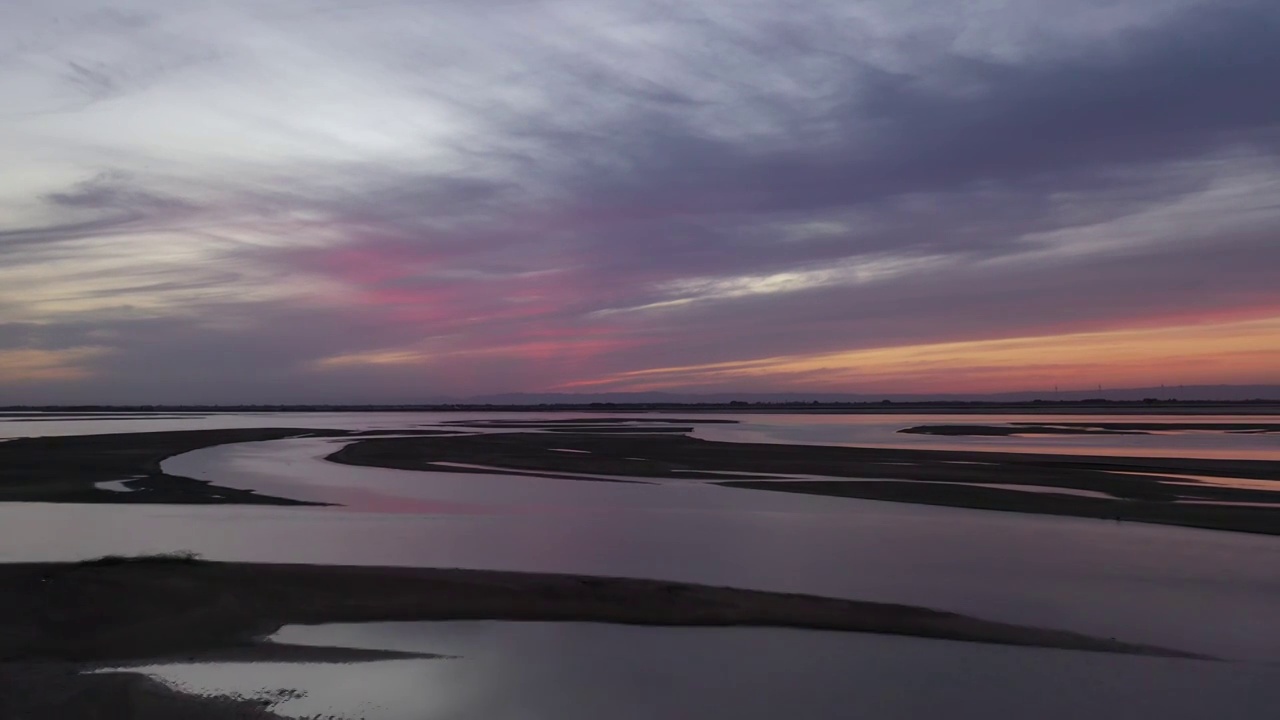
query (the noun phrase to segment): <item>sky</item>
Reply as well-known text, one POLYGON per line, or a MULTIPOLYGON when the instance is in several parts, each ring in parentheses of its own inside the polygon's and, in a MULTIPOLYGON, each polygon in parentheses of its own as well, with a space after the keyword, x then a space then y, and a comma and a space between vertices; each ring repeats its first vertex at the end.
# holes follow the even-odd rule
POLYGON ((1280 384, 1280 3, 1269 0, 727 0, 705 4, 663 0, 119 0, 7 0, 0 4, 0 403, 408 402, 498 392, 983 392, 1172 384, 1280 384))

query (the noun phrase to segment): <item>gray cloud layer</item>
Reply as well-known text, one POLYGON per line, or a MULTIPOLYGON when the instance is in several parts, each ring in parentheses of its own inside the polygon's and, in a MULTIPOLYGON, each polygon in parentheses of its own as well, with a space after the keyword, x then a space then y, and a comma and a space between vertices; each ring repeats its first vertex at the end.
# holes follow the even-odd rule
POLYGON ((1112 328, 1220 316, 1280 316, 1280 83, 1280 8, 1267 0, 1162 2, 978 3, 794 3, 760 0, 700 8, 664 2, 397 3, 124 3, 108 11, 65 0, 0 8, 0 90, 14 102, 0 117, 0 206, 0 343, 3 350, 99 348, 86 379, 0 384, 0 401, 396 399, 404 395, 532 389, 627 370, 815 352, 1112 328), (362 365, 356 356, 373 352, 410 354, 413 361, 362 365))

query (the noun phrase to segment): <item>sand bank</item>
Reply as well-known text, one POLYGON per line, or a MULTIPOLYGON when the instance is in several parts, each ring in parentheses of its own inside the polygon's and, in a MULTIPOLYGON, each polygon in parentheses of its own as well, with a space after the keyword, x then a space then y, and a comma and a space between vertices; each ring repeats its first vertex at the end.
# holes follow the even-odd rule
MULTIPOLYGON (((376 621, 475 620, 573 621, 675 626, 769 626, 896 634, 988 643, 1190 658, 1190 654, 1061 631, 1013 625, 907 605, 867 602, 649 580, 570 575, 448 569, 229 563, 162 557, 77 563, 0 564, 0 662, 118 663, 135 660, 217 657, 251 658, 258 649, 264 659, 279 658, 274 648, 259 641, 284 625, 376 621)), ((342 650, 311 648, 339 660, 342 650)))
POLYGON ((815 494, 1006 511, 1077 516, 1273 534, 1280 534, 1280 462, 1183 458, 1089 456, 717 442, 662 434, 629 434, 514 432, 467 436, 374 439, 351 443, 327 458, 336 463, 402 469, 460 473, 469 464, 549 477, 589 480, 590 475, 716 481, 735 488, 815 494), (1276 492, 1264 489, 1187 481, 1187 474, 1276 482, 1276 492), (1021 491, 982 485, 1021 485, 1102 493, 1111 498, 1021 491), (816 476, 812 482, 760 480, 760 475, 816 476), (1260 503, 1256 506, 1206 505, 1202 503, 1260 503))

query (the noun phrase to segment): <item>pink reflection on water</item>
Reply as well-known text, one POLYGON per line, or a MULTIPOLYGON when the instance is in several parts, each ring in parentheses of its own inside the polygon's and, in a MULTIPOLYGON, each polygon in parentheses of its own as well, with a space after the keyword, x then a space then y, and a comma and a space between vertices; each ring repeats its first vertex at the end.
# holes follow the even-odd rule
POLYGON ((1111 471, 1114 475, 1133 475, 1143 477, 1150 477, 1175 478, 1193 481, 1188 483, 1169 483, 1192 486, 1200 484, 1204 484, 1237 489, 1258 490, 1280 493, 1280 481, 1260 479, 1200 475, 1180 474, 1157 472, 1135 472, 1111 471))

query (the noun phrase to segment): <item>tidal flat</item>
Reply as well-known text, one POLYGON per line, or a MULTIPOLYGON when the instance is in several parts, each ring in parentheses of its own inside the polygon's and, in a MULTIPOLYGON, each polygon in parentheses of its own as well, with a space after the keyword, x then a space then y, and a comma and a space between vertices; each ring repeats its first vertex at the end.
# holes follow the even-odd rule
POLYGON ((333 463, 410 470, 465 473, 501 471, 575 480, 706 480, 734 488, 812 494, 1015 512, 1063 515, 1280 535, 1280 461, 1104 456, 845 447, 709 441, 687 435, 696 424, 724 421, 668 418, 635 426, 636 418, 592 418, 566 421, 453 422, 448 430, 411 428, 391 432, 296 428, 230 429, 21 438, 0 444, 0 501, 300 505, 314 502, 224 486, 163 472, 159 464, 168 457, 217 445, 311 437, 352 440, 326 458, 333 463), (1221 479, 1217 483, 1188 480, 1197 476, 1221 479), (1255 482, 1232 486, 1230 479, 1255 482))
POLYGON ((704 479, 734 488, 822 495, 1027 513, 1063 515, 1280 535, 1280 462, 1156 457, 1125 457, 808 446, 709 441, 678 434, 639 432, 601 434, 585 428, 574 433, 511 432, 439 437, 370 439, 348 444, 327 458, 330 462, 407 470, 456 472, 511 471, 560 478, 704 479), (1186 481, 1187 474, 1275 482, 1275 491, 1186 481), (1011 484, 1045 492, 1007 489, 1011 484), (1085 497, 1070 491, 1097 493, 1102 497, 1085 497))
MULTIPOLYGON (((189 478, 165 474, 159 465, 163 459, 198 449, 233 443, 257 442, 307 436, 361 437, 362 431, 322 430, 299 428, 232 428, 226 429, 33 437, 17 437, 0 444, 0 502, 223 504, 305 505, 306 501, 266 495, 249 490, 221 487, 189 478), (102 483, 122 483, 124 492, 104 489, 102 483)), ((439 435, 442 431, 408 429, 405 434, 439 435)))
POLYGON ((133 664, 240 662, 346 663, 432 658, 426 654, 385 650, 284 644, 262 640, 285 626, 350 622, 484 620, 585 622, 667 626, 785 627, 914 636, 983 643, 1189 659, 1208 659, 1196 654, 1061 631, 1013 625, 916 607, 633 579, 460 570, 211 563, 190 556, 110 557, 79 563, 5 565, 0 567, 0 705, 5 717, 41 716, 65 718, 275 718, 257 703, 240 698, 211 698, 177 692, 121 668, 133 664), (106 675, 86 671, 104 667, 115 669, 106 675))
MULTIPOLYGON (((7 540, 6 557, 40 556, 38 537, 58 538, 59 506, 90 522, 63 530, 84 546, 216 550, 210 561, 180 556, 86 562, 10 562, 0 566, 3 602, 0 716, 258 718, 295 717, 272 699, 183 690, 148 678, 164 662, 233 669, 247 662, 301 668, 348 661, 372 668, 441 661, 434 646, 300 644, 265 639, 290 627, 326 627, 335 622, 621 624, 633 627, 790 628, 823 636, 925 638, 960 648, 1010 644, 1047 653, 1086 651, 1112 656, 1184 658, 1176 673, 1213 674, 1191 668, 1250 644, 1249 657, 1270 658, 1264 597, 1277 591, 1260 575, 1214 600, 1224 617, 1185 637, 1159 628, 1186 627, 1177 595, 1153 594, 1143 606, 1151 626, 1118 616, 1085 618, 1035 602, 1014 584, 984 600, 963 600, 957 577, 927 563, 929 536, 912 548, 887 539, 914 527, 930 536, 948 524, 946 512, 980 525, 1003 515, 1083 543, 1091 536, 1146 537, 1122 528, 1145 524, 1201 527, 1219 532, 1168 529, 1160 554, 1203 548, 1222 577, 1228 568, 1210 557, 1219 545, 1252 577, 1226 529, 1274 535, 1280 462, 1257 458, 1144 456, 878 446, 852 447, 748 441, 753 424, 726 418, 591 415, 570 417, 382 418, 375 424, 338 423, 326 418, 235 417, 228 421, 263 426, 132 432, 116 418, 94 421, 106 434, 58 434, 58 422, 43 422, 54 434, 0 442, 0 502, 6 518, 48 517, 26 548, 7 540), (1123 522, 1057 528, 1051 515, 1123 522), (928 507, 944 515, 910 519, 893 508, 928 507), (869 585, 829 583, 843 574, 868 576, 869 585), (204 475, 199 457, 225 459, 204 475), (906 596, 883 584, 907 581, 913 586, 906 596), (804 571, 790 581, 775 561, 804 571), (335 483, 350 494, 327 494, 322 483, 335 483), (707 563, 683 563, 683 557, 706 554, 707 563), (116 716, 91 714, 114 703, 116 716), (87 539, 101 526, 106 543, 87 539)), ((1170 432, 1233 433, 1231 442, 1265 443, 1264 428, 1226 424, 1171 430, 1167 421, 1150 436, 1141 427, 1060 436, 1064 442, 1168 442, 1170 432)), ((969 551, 1006 567, 1009 551, 973 542, 969 551)), ((1134 577, 1145 588, 1164 572, 1146 558, 1134 577)), ((1060 577, 1065 592, 1083 592, 1080 579, 1060 577)), ((1024 437, 977 439, 1018 448, 1024 437)), ((1200 617, 1207 598, 1186 598, 1200 617)), ((1241 703, 1262 697, 1249 689, 1241 703)))

